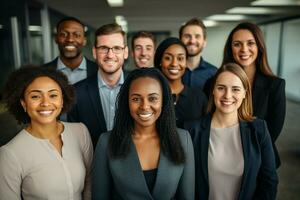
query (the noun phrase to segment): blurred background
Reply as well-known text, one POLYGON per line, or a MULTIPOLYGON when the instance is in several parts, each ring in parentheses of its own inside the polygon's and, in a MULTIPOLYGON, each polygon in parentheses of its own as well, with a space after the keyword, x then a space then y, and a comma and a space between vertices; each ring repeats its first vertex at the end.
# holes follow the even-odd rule
MULTIPOLYGON (((153 32, 158 42, 169 36, 178 37, 179 27, 186 21, 193 17, 198 17, 202 19, 207 27, 207 45, 203 52, 203 58, 218 67, 221 63, 225 41, 232 28, 240 22, 245 20, 257 23, 263 30, 267 47, 269 63, 274 73, 286 80, 287 112, 284 129, 277 143, 282 159, 282 165, 278 172, 280 177, 278 199, 300 199, 300 136, 300 125, 299 121, 300 109, 300 0, 199 0, 92 0, 1 0, 0 5, 0 100, 4 84, 8 76, 14 69, 26 64, 40 64, 50 61, 59 54, 57 47, 54 40, 56 23, 64 16, 73 16, 85 23, 86 27, 88 42, 83 54, 92 59, 92 46, 94 39, 94 31, 103 24, 115 22, 119 23, 127 33, 129 46, 133 34, 141 29, 153 32)), ((4 144, 21 128, 6 111, 4 107, 0 102, 0 145, 4 144)), ((130 70, 134 68, 129 58, 125 67, 130 70)))

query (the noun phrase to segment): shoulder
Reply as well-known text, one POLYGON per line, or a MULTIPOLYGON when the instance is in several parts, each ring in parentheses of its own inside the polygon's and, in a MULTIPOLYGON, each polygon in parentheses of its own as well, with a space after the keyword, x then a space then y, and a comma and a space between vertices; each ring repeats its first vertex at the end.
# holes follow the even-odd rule
POLYGON ((202 63, 202 65, 209 69, 213 71, 217 71, 218 68, 214 65, 210 63, 203 59, 203 57, 201 57, 203 65, 202 63))
POLYGON ((247 126, 249 126, 251 130, 251 134, 255 134, 255 135, 260 141, 264 140, 267 135, 268 135, 268 131, 267 126, 265 120, 260 119, 258 118, 254 118, 256 119, 252 119, 254 120, 250 122, 243 122, 249 125, 247 126))
POLYGON ((80 81, 75 84, 74 85, 75 89, 78 90, 82 89, 89 85, 92 85, 97 84, 97 73, 93 74, 92 76, 88 77, 87 78, 80 81))
POLYGON ((87 128, 83 123, 71 122, 60 122, 63 123, 66 133, 67 132, 71 133, 73 135, 77 135, 82 136, 83 134, 83 136, 88 134, 89 133, 87 128))
POLYGON ((49 62, 42 65, 42 67, 46 67, 57 68, 57 63, 58 57, 55 58, 55 59, 49 62))
POLYGON ((188 131, 183 129, 177 128, 177 132, 179 137, 179 139, 181 143, 185 149, 190 145, 192 144, 190 135, 188 131))
POLYGON ((87 65, 95 67, 98 67, 96 63, 95 62, 91 60, 86 57, 85 57, 87 64, 87 65))
POLYGON ((96 146, 96 151, 103 150, 103 149, 107 149, 108 144, 110 136, 110 132, 104 132, 106 133, 102 133, 100 136, 96 146))

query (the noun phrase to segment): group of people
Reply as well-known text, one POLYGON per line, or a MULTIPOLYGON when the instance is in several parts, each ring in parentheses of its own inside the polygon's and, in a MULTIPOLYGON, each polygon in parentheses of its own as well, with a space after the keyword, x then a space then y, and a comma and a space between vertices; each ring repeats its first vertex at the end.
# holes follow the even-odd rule
POLYGON ((82 49, 86 43, 83 24, 77 18, 69 17, 58 21, 56 39, 60 54, 55 60, 40 67, 30 66, 24 67, 12 73, 6 85, 3 97, 8 109, 20 123, 26 124, 25 128, 8 143, 0 148, 0 199, 22 199, 26 200, 45 199, 121 199, 135 200, 148 199, 166 200, 171 199, 276 199, 278 180, 276 169, 281 165, 275 143, 282 129, 285 115, 285 81, 273 74, 268 63, 266 49, 262 33, 258 26, 249 22, 242 22, 231 31, 225 44, 222 65, 217 68, 204 60, 201 54, 206 44, 207 32, 201 20, 194 18, 185 23, 179 30, 179 37, 170 37, 164 40, 156 47, 155 37, 148 31, 139 32, 132 38, 131 51, 137 69, 130 72, 124 70, 124 62, 130 54, 125 33, 118 24, 105 24, 96 30, 94 46, 92 50, 95 63, 83 56, 82 49))

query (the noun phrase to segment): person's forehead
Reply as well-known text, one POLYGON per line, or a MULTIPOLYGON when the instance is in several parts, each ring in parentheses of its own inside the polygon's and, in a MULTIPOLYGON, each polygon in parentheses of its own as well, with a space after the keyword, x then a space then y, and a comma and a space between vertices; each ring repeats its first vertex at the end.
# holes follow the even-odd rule
POLYGON ((59 30, 64 29, 77 29, 83 31, 84 31, 84 26, 78 22, 70 20, 62 22, 59 26, 59 30))
POLYGON ((108 44, 115 45, 124 44, 124 38, 122 34, 120 33, 115 33, 111 34, 101 35, 97 36, 97 40, 98 44, 104 45, 102 44, 108 44))
POLYGON ((197 25, 190 25, 186 26, 183 30, 183 34, 203 34, 203 31, 201 27, 197 25))
POLYGON ((134 41, 134 45, 150 45, 154 46, 154 43, 151 38, 145 37, 138 37, 140 38, 136 38, 134 41))

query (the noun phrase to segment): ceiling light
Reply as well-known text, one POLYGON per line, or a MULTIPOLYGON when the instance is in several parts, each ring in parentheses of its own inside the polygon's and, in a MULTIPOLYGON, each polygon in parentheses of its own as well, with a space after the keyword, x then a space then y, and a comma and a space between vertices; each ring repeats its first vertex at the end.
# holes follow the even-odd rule
POLYGON ((236 7, 231 9, 230 9, 226 11, 226 13, 235 14, 241 14, 258 15, 275 14, 287 12, 281 9, 261 7, 236 7))
POLYGON ((110 7, 122 7, 124 5, 124 1, 122 0, 107 0, 108 3, 110 7))
POLYGON ((218 25, 218 23, 216 21, 212 20, 203 20, 204 25, 207 27, 213 27, 218 25))
POLYGON ((123 30, 123 31, 128 32, 128 25, 126 20, 124 16, 120 15, 116 16, 115 17, 115 22, 121 26, 123 30))
POLYGON ((285 6, 300 5, 300 0, 257 0, 253 2, 252 1, 251 5, 260 6, 285 6))
POLYGON ((244 15, 234 15, 222 14, 218 14, 216 15, 212 15, 206 18, 209 20, 222 21, 238 21, 247 19, 248 18, 244 15))

